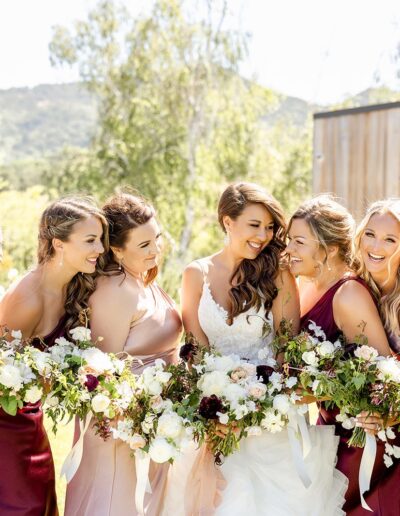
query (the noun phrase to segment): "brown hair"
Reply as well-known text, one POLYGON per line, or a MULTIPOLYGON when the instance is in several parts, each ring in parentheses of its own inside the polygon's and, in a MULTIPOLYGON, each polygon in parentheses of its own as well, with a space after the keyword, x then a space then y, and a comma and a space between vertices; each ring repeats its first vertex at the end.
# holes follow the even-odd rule
MULTIPOLYGON (((115 195, 108 200, 103 207, 103 211, 108 222, 109 226, 109 239, 110 247, 104 257, 102 268, 99 268, 99 274, 104 275, 117 275, 121 274, 125 275, 123 264, 119 264, 116 260, 112 247, 123 249, 125 246, 131 230, 146 223, 155 216, 155 210, 153 206, 140 196, 129 193, 123 192, 115 195)), ((158 273, 158 267, 156 266, 146 272, 144 279, 144 284, 147 285, 154 281, 158 273)))
POLYGON ((306 221, 318 242, 321 248, 325 251, 326 255, 325 262, 328 255, 328 246, 333 245, 338 247, 338 255, 349 267, 352 262, 352 244, 354 233, 355 223, 353 218, 346 208, 334 200, 332 196, 326 194, 322 194, 311 199, 302 204, 291 217, 288 226, 288 231, 294 219, 302 219, 306 221))
POLYGON ((275 280, 279 270, 281 253, 285 247, 284 240, 286 225, 282 208, 279 202, 258 185, 252 183, 238 182, 227 187, 220 198, 218 208, 218 219, 222 229, 226 233, 223 221, 224 216, 228 216, 234 220, 241 215, 245 208, 251 204, 262 204, 272 216, 274 224, 274 230, 273 239, 260 253, 255 259, 243 259, 232 275, 230 281, 232 286, 229 293, 230 301, 230 307, 227 319, 232 322, 233 318, 254 306, 258 311, 263 303, 267 315, 271 309, 273 301, 277 295, 275 280))
POLYGON ((400 336, 400 266, 397 270, 395 286, 391 292, 382 299, 381 290, 367 270, 360 251, 361 247, 361 239, 368 224, 372 216, 376 214, 383 214, 390 213, 400 224, 400 199, 389 199, 374 202, 368 209, 365 216, 357 228, 355 240, 355 248, 354 265, 358 275, 364 279, 371 289, 379 304, 380 314, 386 331, 398 337, 400 336))
MULTIPOLYGON (((102 241, 105 248, 108 246, 108 224, 101 210, 99 209, 91 198, 87 197, 69 196, 55 201, 47 207, 43 213, 39 224, 38 245, 38 264, 40 265, 45 263, 52 259, 55 254, 53 243, 54 237, 66 243, 74 230, 75 224, 92 216, 98 218, 102 225, 103 231, 102 241)), ((68 284, 67 288, 65 304, 65 311, 68 316, 65 326, 67 331, 68 330, 79 323, 79 313, 88 307, 88 299, 95 289, 94 278, 91 274, 83 273, 79 273, 74 276, 68 284)))

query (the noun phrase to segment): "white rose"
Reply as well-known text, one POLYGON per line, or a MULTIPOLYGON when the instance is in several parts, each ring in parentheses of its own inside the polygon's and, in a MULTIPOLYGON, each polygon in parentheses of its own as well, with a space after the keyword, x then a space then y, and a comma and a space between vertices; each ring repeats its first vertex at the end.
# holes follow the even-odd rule
POLYGON ((167 438, 173 439, 177 439, 181 433, 183 428, 182 419, 179 415, 174 412, 169 412, 161 415, 158 420, 157 431, 157 435, 167 438))
POLYGON ((229 420, 229 418, 228 414, 219 412, 217 412, 216 415, 218 416, 219 420, 220 423, 225 425, 228 424, 229 420))
POLYGON ((94 412, 105 412, 108 407, 110 404, 110 398, 103 394, 99 393, 94 396, 91 403, 94 412))
POLYGON ((320 356, 323 357, 329 356, 333 354, 335 350, 335 345, 328 341, 324 341, 319 345, 317 349, 320 356))
POLYGON ((302 357, 303 361, 307 364, 314 367, 318 366, 319 360, 314 351, 303 352, 302 357))
POLYGON ((85 364, 98 373, 96 374, 101 374, 105 372, 114 372, 115 370, 111 359, 108 354, 103 352, 100 349, 93 347, 87 349, 82 352, 82 359, 87 363, 85 364))
POLYGON ((41 398, 43 394, 43 389, 34 385, 28 389, 25 393, 24 400, 27 403, 34 403, 38 402, 41 398))
POLYGON ((258 399, 262 398, 265 394, 267 390, 267 388, 265 384, 261 383, 257 382, 259 383, 254 383, 249 386, 248 389, 248 394, 253 397, 257 399, 258 399))
POLYGON ((257 437, 262 435, 262 428, 259 426, 249 426, 251 427, 247 427, 246 430, 248 436, 257 436, 257 437))
POLYGON ((15 391, 19 391, 21 388, 23 383, 23 379, 20 373, 20 369, 16 366, 9 364, 4 365, 0 367, 0 384, 8 388, 14 389, 15 391))
POLYGON ((210 396, 214 394, 220 397, 229 383, 229 379, 227 375, 223 372, 217 370, 205 374, 200 378, 197 384, 198 387, 202 392, 204 396, 210 396))
POLYGON ((367 361, 373 361, 378 357, 378 353, 376 349, 372 347, 366 345, 362 345, 362 346, 356 348, 355 352, 354 350, 354 355, 357 357, 367 361))
POLYGON ((70 330, 69 332, 74 340, 77 341, 90 341, 91 339, 91 333, 90 329, 87 328, 82 326, 80 326, 70 330))
POLYGON ((284 394, 279 394, 274 397, 273 402, 273 408, 277 410, 280 414, 286 415, 289 411, 291 404, 288 396, 284 394))
POLYGON ((166 439, 162 437, 156 437, 150 445, 149 450, 149 455, 152 460, 157 463, 164 463, 175 457, 176 451, 174 447, 169 443, 168 443, 166 439))

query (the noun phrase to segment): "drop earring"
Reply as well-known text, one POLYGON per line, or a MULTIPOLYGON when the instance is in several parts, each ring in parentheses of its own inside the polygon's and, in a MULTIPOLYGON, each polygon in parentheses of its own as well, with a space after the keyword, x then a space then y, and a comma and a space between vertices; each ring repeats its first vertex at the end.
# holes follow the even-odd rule
POLYGON ((122 271, 122 264, 123 258, 120 258, 119 261, 118 270, 121 271, 122 271))

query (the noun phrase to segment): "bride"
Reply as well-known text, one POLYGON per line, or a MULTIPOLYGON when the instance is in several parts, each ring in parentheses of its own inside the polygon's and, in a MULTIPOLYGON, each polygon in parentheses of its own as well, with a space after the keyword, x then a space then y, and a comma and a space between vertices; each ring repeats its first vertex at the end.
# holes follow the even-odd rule
MULTIPOLYGON (((230 185, 222 194, 218 208, 218 219, 227 240, 222 250, 208 257, 191 263, 184 271, 182 290, 182 314, 186 332, 190 332, 202 343, 211 345, 222 354, 235 354, 253 363, 258 364, 258 352, 270 344, 283 319, 291 321, 294 333, 299 329, 299 301, 295 281, 289 272, 280 268, 280 258, 284 245, 285 222, 282 209, 278 202, 257 185, 241 182, 230 185), (263 337, 266 322, 271 329, 267 337, 263 337)), ((312 484, 305 488, 294 466, 287 430, 275 434, 263 432, 261 436, 249 436, 241 441, 240 450, 227 457, 220 468, 225 481, 225 487, 221 492, 221 499, 215 511, 216 516, 254 515, 285 516, 319 516, 341 515, 347 479, 334 468, 338 443, 332 426, 309 427, 312 447, 304 462, 312 484)), ((178 507, 182 507, 186 483, 190 478, 194 456, 198 451, 186 454, 171 467, 168 491, 164 507, 164 515, 178 514, 178 507)), ((205 505, 195 514, 204 514, 205 505)))

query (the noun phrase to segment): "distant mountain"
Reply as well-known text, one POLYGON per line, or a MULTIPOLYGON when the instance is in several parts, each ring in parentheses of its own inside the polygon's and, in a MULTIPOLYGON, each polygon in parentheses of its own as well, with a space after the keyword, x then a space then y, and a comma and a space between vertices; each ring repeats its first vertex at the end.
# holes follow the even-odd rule
POLYGON ((17 160, 42 157, 56 153, 65 146, 87 147, 95 130, 96 120, 96 100, 79 83, 54 85, 42 85, 32 88, 14 88, 6 90, 0 90, 0 164, 7 164, 17 160))
MULTIPOLYGON (((56 154, 65 146, 79 147, 84 148, 88 146, 96 130, 97 108, 96 98, 87 92, 80 83, 53 85, 40 85, 33 88, 14 88, 0 91, 0 165, 8 165, 14 162, 33 158, 37 159, 56 154)), ((366 90, 338 105, 327 107, 312 105, 299 98, 278 95, 279 101, 273 110, 267 113, 262 119, 270 125, 278 123, 290 123, 300 127, 304 126, 312 113, 317 111, 399 100, 400 94, 384 88, 366 90)))

